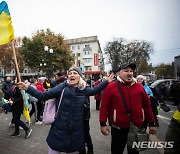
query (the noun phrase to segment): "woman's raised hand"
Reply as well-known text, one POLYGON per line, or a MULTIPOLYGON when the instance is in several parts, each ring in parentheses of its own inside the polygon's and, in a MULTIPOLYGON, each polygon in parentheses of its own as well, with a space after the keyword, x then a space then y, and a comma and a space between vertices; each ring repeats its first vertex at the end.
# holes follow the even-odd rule
POLYGON ((106 79, 109 83, 112 82, 115 78, 113 77, 115 77, 114 73, 111 73, 106 79))
POLYGON ((26 90, 28 89, 28 86, 23 82, 18 82, 17 85, 19 89, 26 90))

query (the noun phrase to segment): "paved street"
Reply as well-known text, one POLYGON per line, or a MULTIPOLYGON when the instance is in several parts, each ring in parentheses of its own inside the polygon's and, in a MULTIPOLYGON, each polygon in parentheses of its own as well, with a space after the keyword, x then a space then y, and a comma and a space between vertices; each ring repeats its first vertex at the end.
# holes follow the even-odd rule
MULTIPOLYGON (((46 142, 46 138, 48 133, 49 127, 50 126, 44 125, 38 125, 32 124, 31 127, 33 130, 31 137, 28 139, 24 139, 24 135, 25 135, 23 130, 20 130, 21 136, 19 137, 13 138, 9 136, 14 130, 14 128, 10 128, 9 125, 8 125, 11 119, 11 115, 9 112, 8 114, 0 113, 0 154, 46 154, 48 148, 46 142)), ((98 117, 99 119, 99 112, 95 110, 95 102, 92 96, 91 98, 91 119, 90 123, 91 129, 91 134, 94 146, 94 150, 95 154, 110 154, 110 136, 104 136, 100 133, 99 126, 98 117)), ((155 154, 159 154, 159 151, 156 149, 148 149, 139 153, 141 154, 150 154, 154 153, 155 154)), ((164 128, 160 126, 158 129, 159 130, 158 135, 162 136, 162 141, 164 137, 164 135, 160 134, 164 128)), ((160 117, 160 125, 163 122, 160 117)), ((23 116, 22 119, 24 119, 23 116)), ((172 113, 167 113, 170 114, 172 113)))

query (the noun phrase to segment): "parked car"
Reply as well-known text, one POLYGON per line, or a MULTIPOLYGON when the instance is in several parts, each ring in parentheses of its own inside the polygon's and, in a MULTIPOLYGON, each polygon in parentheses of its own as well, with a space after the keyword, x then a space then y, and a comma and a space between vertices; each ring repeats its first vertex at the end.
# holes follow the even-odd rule
POLYGON ((158 90, 161 94, 163 94, 161 90, 164 88, 164 94, 165 98, 164 99, 174 98, 173 97, 171 90, 172 90, 172 85, 177 82, 180 82, 179 80, 173 79, 159 79, 161 80, 157 80, 150 85, 150 88, 153 90, 154 89, 158 90))

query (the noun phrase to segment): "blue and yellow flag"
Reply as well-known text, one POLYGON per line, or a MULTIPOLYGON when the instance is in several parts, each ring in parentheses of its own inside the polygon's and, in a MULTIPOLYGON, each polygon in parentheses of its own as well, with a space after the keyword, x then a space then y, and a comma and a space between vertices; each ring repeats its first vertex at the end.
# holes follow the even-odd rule
POLYGON ((14 31, 13 27, 11 23, 12 23, 11 18, 8 7, 7 3, 4 1, 0 3, 0 45, 6 44, 10 42, 10 41, 14 39, 14 31))

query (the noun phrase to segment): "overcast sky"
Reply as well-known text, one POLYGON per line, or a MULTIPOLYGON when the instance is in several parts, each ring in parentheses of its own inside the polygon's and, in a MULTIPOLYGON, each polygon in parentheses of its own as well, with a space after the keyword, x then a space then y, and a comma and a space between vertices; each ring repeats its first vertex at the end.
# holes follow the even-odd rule
POLYGON ((114 38, 122 37, 128 40, 146 40, 152 42, 154 45, 154 54, 151 55, 151 62, 155 65, 161 63, 169 63, 173 61, 175 56, 180 55, 180 0, 5 0, 8 4, 12 19, 15 35, 16 36, 26 36, 30 37, 37 30, 49 28, 53 32, 62 34, 67 39, 91 36, 98 36, 102 49, 104 49, 106 43, 114 38))

